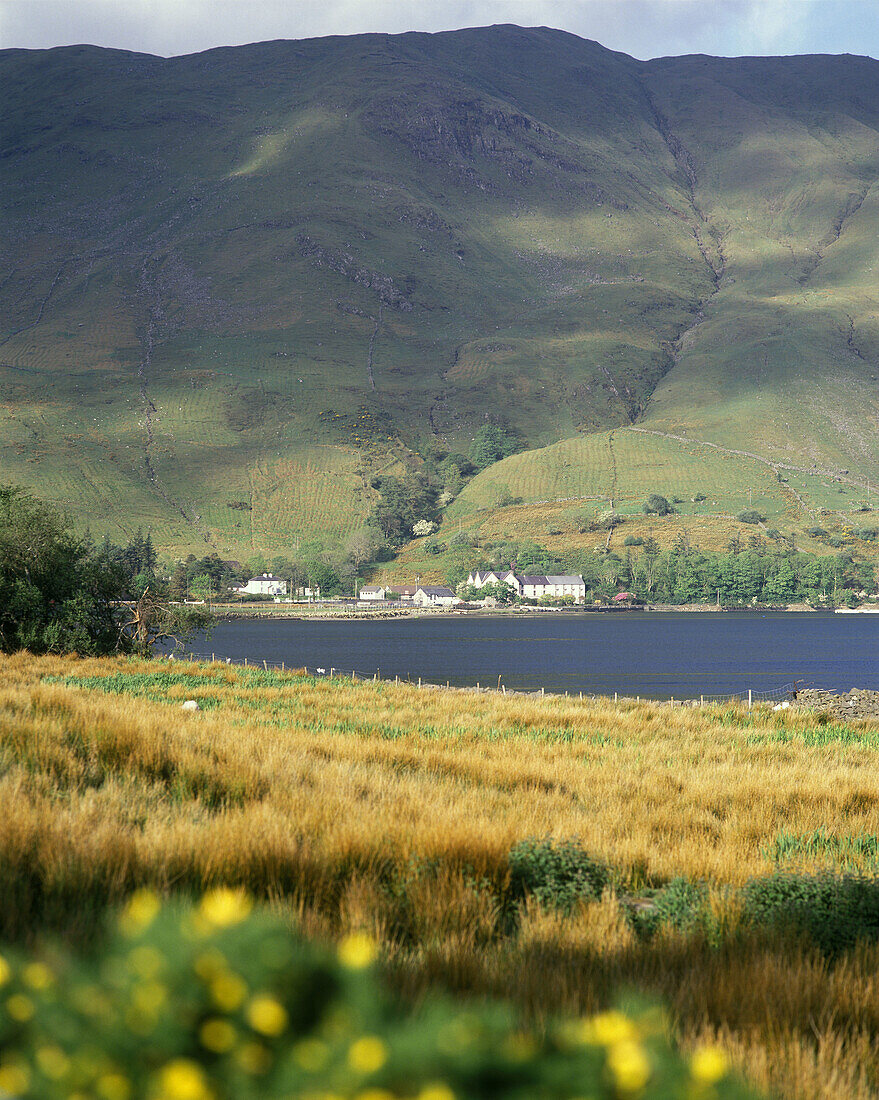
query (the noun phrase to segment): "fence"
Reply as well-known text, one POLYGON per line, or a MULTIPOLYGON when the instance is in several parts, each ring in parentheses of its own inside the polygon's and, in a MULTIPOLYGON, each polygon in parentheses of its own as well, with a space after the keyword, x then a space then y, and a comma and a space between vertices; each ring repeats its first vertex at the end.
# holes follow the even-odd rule
MULTIPOLYGON (((182 656, 169 655, 169 660, 202 661, 217 662, 264 670, 298 672, 317 677, 339 677, 359 681, 406 683, 413 686, 452 689, 449 679, 443 684, 409 676, 382 677, 380 670, 367 671, 328 666, 289 665, 283 661, 236 659, 212 653, 185 652, 182 656)), ((772 689, 762 690, 751 689, 720 695, 700 694, 698 700, 694 697, 671 697, 667 700, 644 696, 644 701, 681 706, 703 706, 707 704, 747 703, 749 709, 755 704, 779 703, 796 697, 797 693, 808 686, 805 681, 797 680, 772 689)), ((593 699, 610 697, 581 691, 575 696, 569 692, 546 692, 545 687, 534 690, 510 689, 510 694, 568 698, 593 699)), ((502 676, 498 676, 496 684, 454 685, 457 690, 496 691, 505 695, 509 693, 502 681, 502 676)), ((629 700, 641 701, 641 696, 624 696, 614 691, 613 702, 629 700)))

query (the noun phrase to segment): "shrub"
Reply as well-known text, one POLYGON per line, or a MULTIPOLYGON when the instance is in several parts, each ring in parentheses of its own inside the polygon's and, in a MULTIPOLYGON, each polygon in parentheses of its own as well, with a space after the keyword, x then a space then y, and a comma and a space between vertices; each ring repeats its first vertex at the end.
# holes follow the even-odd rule
POLYGON ((753 923, 806 933, 824 953, 833 956, 863 940, 876 941, 879 937, 879 878, 853 875, 818 874, 814 875, 779 874, 750 882, 744 892, 744 909, 746 917, 753 923))
POLYGON ((852 532, 855 537, 864 541, 875 541, 879 534, 879 530, 875 527, 871 527, 869 528, 857 528, 852 532))
POLYGON ((586 1094, 598 1100, 649 1094, 674 1100, 709 1095, 715 1100, 746 1100, 754 1094, 727 1075, 728 1059, 715 1047, 700 1048, 686 1061, 668 1045, 668 1024, 653 1006, 633 1005, 577 1020, 548 1020, 539 1030, 525 1029, 516 1013, 501 1005, 482 1002, 466 1005, 437 997, 411 1012, 399 998, 391 997, 374 970, 376 943, 365 933, 348 934, 333 952, 293 936, 280 918, 255 911, 242 893, 223 889, 208 894, 197 907, 176 905, 161 909, 155 896, 145 891, 133 895, 101 957, 79 958, 55 946, 43 956, 10 955, 1 959, 5 1010, 0 1019, 0 1093, 30 1100, 60 1100, 74 1096, 152 1100, 280 1100, 287 1097, 402 1098, 519 1100, 524 1097, 560 1098, 586 1094))
POLYGON ((822 538, 826 537, 828 533, 827 530, 819 526, 813 526, 806 529, 806 534, 813 538, 822 538))
POLYGON ((766 516, 762 514, 758 511, 753 509, 748 509, 739 513, 737 517, 739 522, 756 525, 765 522, 766 516))
POLYGON ((624 540, 623 545, 629 547, 643 546, 644 541, 640 536, 628 535, 624 540))
POLYGON ((531 895, 543 906, 569 913, 579 901, 599 898, 610 881, 610 873, 607 866, 584 851, 576 840, 554 841, 548 838, 543 840, 529 838, 516 845, 508 855, 511 874, 511 892, 514 898, 531 895))
POLYGON ((630 922, 637 933, 645 938, 651 938, 661 927, 670 927, 682 932, 690 932, 706 924, 708 917, 706 909, 707 892, 704 887, 691 883, 684 879, 678 878, 654 893, 649 905, 630 910, 630 922))
POLYGON ((666 498, 658 494, 651 494, 641 507, 646 514, 656 514, 662 516, 668 515, 673 512, 672 506, 666 498))
POLYGON ((600 514, 592 525, 593 529, 598 530, 610 530, 624 523, 626 518, 612 509, 601 512, 600 514))

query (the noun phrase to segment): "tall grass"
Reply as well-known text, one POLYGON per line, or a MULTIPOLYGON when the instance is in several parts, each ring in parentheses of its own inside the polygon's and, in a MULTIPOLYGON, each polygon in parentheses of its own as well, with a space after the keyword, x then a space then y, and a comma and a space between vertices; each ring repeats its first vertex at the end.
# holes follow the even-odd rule
POLYGON ((876 1097, 879 1078, 879 947, 866 941, 830 959, 804 936, 749 925, 743 917, 740 886, 777 868, 780 836, 806 838, 794 845, 798 870, 825 870, 828 848, 845 853, 846 871, 873 871, 874 847, 854 839, 879 834, 877 729, 869 724, 819 725, 810 714, 714 707, 697 710, 646 704, 512 696, 333 680, 217 665, 178 667, 132 659, 88 661, 21 655, 0 660, 0 933, 26 941, 42 928, 60 928, 73 938, 89 938, 106 904, 146 883, 170 894, 230 882, 268 899, 322 939, 365 927, 382 940, 386 965, 400 988, 414 999, 440 984, 458 993, 504 995, 537 1020, 557 1011, 588 1012, 607 1004, 622 986, 659 994, 668 1002, 685 1045, 716 1035, 755 1084, 787 1097, 876 1097), (561 910, 514 897, 509 853, 524 840, 543 837, 571 840, 610 869, 610 886, 561 910), (679 877, 699 886, 708 917, 693 927, 662 925, 652 937, 641 935, 631 915, 679 877), (178 709, 187 697, 202 702, 197 714, 178 709))

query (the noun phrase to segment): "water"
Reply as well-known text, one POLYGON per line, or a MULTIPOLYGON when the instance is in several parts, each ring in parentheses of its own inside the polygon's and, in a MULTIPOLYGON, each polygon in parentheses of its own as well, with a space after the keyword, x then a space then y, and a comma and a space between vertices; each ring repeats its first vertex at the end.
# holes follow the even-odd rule
POLYGON ((659 698, 682 698, 777 689, 798 679, 810 686, 843 690, 853 687, 879 689, 879 615, 752 613, 678 613, 546 614, 535 616, 438 616, 419 619, 307 621, 297 620, 241 620, 219 623, 209 640, 196 639, 190 649, 253 662, 286 663, 287 667, 332 668, 365 676, 400 677, 457 685, 497 686, 499 676, 508 689, 634 695, 659 698))

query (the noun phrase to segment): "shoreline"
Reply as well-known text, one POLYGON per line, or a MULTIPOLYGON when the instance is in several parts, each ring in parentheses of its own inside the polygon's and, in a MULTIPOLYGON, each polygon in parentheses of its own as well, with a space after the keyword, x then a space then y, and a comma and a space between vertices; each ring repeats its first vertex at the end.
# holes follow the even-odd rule
MULTIPOLYGON (((391 608, 349 608, 334 605, 320 606, 311 604, 297 607, 270 605, 253 605, 252 609, 227 605, 215 605, 208 610, 212 616, 224 621, 271 620, 286 621, 377 620, 432 618, 449 615, 492 618, 544 616, 548 614, 569 616, 655 613, 662 614, 804 614, 843 613, 840 608, 817 608, 804 604, 720 608, 712 604, 688 604, 682 605, 648 604, 631 607, 567 607, 451 608, 395 607, 391 608)), ((845 613, 866 614, 879 612, 879 608, 846 609, 845 613)))

